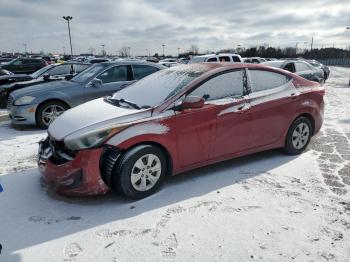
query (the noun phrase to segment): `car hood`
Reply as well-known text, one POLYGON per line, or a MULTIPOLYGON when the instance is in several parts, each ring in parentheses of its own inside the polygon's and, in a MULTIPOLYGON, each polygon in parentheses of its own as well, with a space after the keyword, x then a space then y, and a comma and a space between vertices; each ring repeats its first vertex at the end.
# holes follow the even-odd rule
POLYGON ((25 81, 34 79, 29 75, 21 74, 14 74, 12 75, 4 75, 0 76, 0 83, 10 82, 21 81, 25 81))
POLYGON ((56 140, 62 140, 67 136, 81 130, 86 129, 90 130, 95 128, 97 129, 102 128, 107 125, 121 125, 124 123, 131 123, 131 122, 151 117, 152 113, 152 109, 144 109, 140 110, 118 107, 107 102, 103 98, 99 98, 73 108, 65 112, 51 123, 48 129, 48 135, 56 140))
POLYGON ((18 97, 26 95, 36 95, 34 94, 39 93, 41 94, 43 90, 54 91, 64 90, 68 90, 68 89, 78 85, 80 86, 82 84, 69 81, 54 81, 50 82, 41 83, 31 86, 17 90, 12 93, 14 97, 18 97))

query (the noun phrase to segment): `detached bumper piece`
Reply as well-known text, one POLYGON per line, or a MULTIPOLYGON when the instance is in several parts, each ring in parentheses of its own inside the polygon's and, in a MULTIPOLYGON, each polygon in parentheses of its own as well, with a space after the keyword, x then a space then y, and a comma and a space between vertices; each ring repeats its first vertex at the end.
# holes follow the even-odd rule
POLYGON ((95 195, 104 194, 110 190, 101 177, 99 169, 99 161, 103 148, 84 150, 76 152, 71 151, 65 148, 62 141, 54 141, 47 138, 39 143, 38 166, 44 181, 58 193, 58 194, 75 196, 84 195, 95 195))

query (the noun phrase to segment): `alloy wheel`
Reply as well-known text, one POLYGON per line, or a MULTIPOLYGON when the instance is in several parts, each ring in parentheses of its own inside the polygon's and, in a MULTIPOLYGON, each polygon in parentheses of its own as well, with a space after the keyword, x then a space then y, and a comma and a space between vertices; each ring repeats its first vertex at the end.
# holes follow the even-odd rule
POLYGON ((41 118, 43 123, 47 126, 48 126, 60 115, 65 111, 65 108, 59 105, 49 105, 42 111, 42 115, 41 118))

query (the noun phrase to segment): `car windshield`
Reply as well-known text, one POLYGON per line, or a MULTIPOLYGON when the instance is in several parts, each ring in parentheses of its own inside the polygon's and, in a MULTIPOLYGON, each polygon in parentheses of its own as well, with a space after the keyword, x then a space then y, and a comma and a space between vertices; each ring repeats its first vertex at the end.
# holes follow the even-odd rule
POLYGON ((140 108, 145 107, 154 107, 159 105, 167 99, 174 95, 196 78, 198 77, 209 69, 203 65, 197 65, 199 66, 189 68, 185 66, 179 66, 157 72, 148 76, 118 92, 113 95, 113 99, 123 99, 137 104, 140 108))
POLYGON ((36 71, 30 75, 31 77, 36 79, 37 78, 41 76, 45 73, 50 69, 54 66, 53 65, 49 65, 47 66, 42 68, 36 71))
POLYGON ((72 77, 71 81, 81 83, 83 83, 91 79, 91 77, 92 77, 102 70, 104 67, 103 65, 99 64, 94 64, 94 65, 88 68, 77 75, 73 78, 72 77))

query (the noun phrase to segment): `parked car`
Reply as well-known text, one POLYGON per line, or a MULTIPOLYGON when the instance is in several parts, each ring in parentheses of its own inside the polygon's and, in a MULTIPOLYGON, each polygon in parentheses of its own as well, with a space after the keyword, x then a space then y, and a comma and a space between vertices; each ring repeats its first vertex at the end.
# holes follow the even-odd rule
POLYGON ((37 125, 42 128, 47 128, 54 119, 68 109, 93 99, 111 94, 142 78, 159 70, 166 68, 158 64, 135 61, 122 61, 118 62, 108 62, 95 64, 68 81, 57 81, 35 85, 12 92, 9 97, 7 105, 11 120, 13 124, 22 125, 37 125))
POLYGON ((2 64, 6 64, 13 60, 13 58, 8 58, 0 57, 0 66, 2 64))
POLYGON ((309 63, 313 66, 317 68, 319 68, 323 70, 324 74, 324 80, 325 82, 328 78, 330 74, 330 70, 328 66, 324 65, 316 60, 307 60, 308 64, 309 63))
POLYGON ((16 74, 21 74, 19 73, 26 74, 30 74, 46 66, 47 64, 45 60, 36 58, 17 58, 6 64, 4 64, 0 65, 1 68, 8 70, 16 74))
POLYGON ((163 62, 159 61, 159 64, 164 66, 167 67, 173 67, 178 65, 182 65, 180 63, 176 62, 163 62))
POLYGON ((243 62, 246 63, 252 63, 259 64, 267 61, 266 59, 259 57, 246 57, 248 58, 243 58, 243 62))
POLYGON ((274 148, 283 148, 287 154, 296 155, 304 151, 313 135, 319 131, 323 122, 324 89, 320 84, 307 80, 286 71, 260 65, 205 63, 175 67, 155 73, 106 98, 91 101, 68 111, 59 117, 49 126, 47 138, 40 143, 38 165, 45 181, 56 189, 60 194, 75 195, 92 195, 106 192, 111 188, 132 199, 143 198, 155 192, 160 186, 165 176, 172 175, 203 166, 236 157, 274 148))
POLYGON ((318 68, 316 68, 308 63, 304 61, 300 60, 280 60, 276 61, 272 61, 261 63, 264 65, 283 69, 296 74, 306 79, 320 83, 324 83, 324 74, 322 69, 318 68))
POLYGON ((67 62, 62 64, 52 64, 40 69, 37 71, 29 75, 20 74, 16 74, 10 75, 6 77, 0 77, 0 108, 6 108, 9 94, 15 90, 45 82, 55 81, 60 80, 66 79, 66 80, 70 79, 87 68, 92 65, 88 63, 71 62, 67 62), (1 84, 6 82, 8 84, 1 84))
POLYGON ((169 62, 173 63, 177 63, 177 59, 175 58, 165 58, 167 59, 163 59, 158 62, 161 63, 171 63, 169 62))
POLYGON ((110 59, 106 58, 94 58, 87 61, 92 64, 96 63, 107 62, 111 61, 110 59))
POLYGON ((0 68, 0 77, 3 76, 13 75, 13 73, 5 69, 0 68))
POLYGON ((224 62, 239 63, 243 62, 243 61, 240 55, 236 54, 225 53, 221 53, 219 54, 212 54, 197 56, 192 57, 192 58, 188 63, 188 64, 204 62, 224 62))

